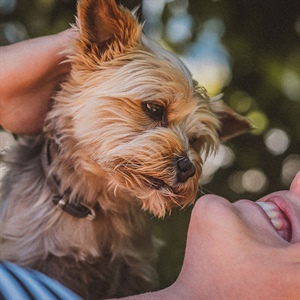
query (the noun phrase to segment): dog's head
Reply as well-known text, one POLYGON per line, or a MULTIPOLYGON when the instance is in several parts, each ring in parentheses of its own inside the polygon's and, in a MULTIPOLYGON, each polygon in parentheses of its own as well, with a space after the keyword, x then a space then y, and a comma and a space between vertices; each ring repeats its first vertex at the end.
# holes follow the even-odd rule
POLYGON ((89 158, 89 163, 97 167, 86 166, 86 168, 104 171, 111 187, 124 189, 126 193, 131 193, 141 202, 143 207, 156 215, 161 216, 175 204, 183 206, 194 201, 198 188, 198 182, 201 174, 203 161, 208 154, 216 149, 220 140, 233 136, 250 128, 249 123, 219 102, 211 103, 204 90, 197 86, 189 71, 177 57, 148 39, 142 31, 142 26, 131 12, 115 4, 114 0, 81 0, 78 5, 78 25, 79 36, 69 56, 72 66, 70 78, 63 86, 62 90, 56 98, 58 107, 65 119, 64 129, 66 134, 71 135, 77 142, 76 147, 82 149, 89 158))

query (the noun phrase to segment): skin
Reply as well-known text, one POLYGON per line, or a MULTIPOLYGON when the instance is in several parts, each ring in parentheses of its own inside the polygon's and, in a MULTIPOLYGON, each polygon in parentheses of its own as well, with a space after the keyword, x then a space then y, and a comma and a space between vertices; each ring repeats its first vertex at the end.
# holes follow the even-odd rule
MULTIPOLYGON (((179 299, 296 299, 300 300, 300 172, 295 176, 289 191, 280 191, 267 195, 256 202, 276 202, 286 214, 291 226, 292 233, 288 241, 282 237, 282 232, 276 230, 263 210, 254 202, 247 200, 241 200, 232 204, 222 197, 211 195, 203 196, 197 201, 192 213, 187 241, 185 258, 181 272, 176 282, 164 290, 148 294, 130 297, 127 299, 179 299)), ((281 216, 283 228, 287 220, 281 216)))
POLYGON ((199 199, 194 208, 191 220, 187 244, 186 255, 181 273, 177 282, 195 292, 195 299, 300 299, 300 171, 294 179, 289 191, 279 191, 259 199, 258 202, 276 201, 286 213, 292 228, 292 237, 290 241, 284 240, 274 227, 260 206, 251 201, 241 200, 233 204, 229 203, 226 199, 212 195, 207 195, 199 199), (196 274, 197 279, 192 279, 191 274, 196 274))
POLYGON ((61 51, 65 50, 70 39, 76 34, 71 28, 58 34, 28 40, 6 46, 0 47, 0 91, 0 124, 7 130, 19 134, 35 134, 41 131, 45 115, 49 108, 49 101, 58 84, 63 80, 70 70, 70 65, 67 63, 62 63, 65 58, 61 51))
MULTIPOLYGON (((196 203, 192 213, 188 234, 185 258, 181 272, 176 282, 166 289, 151 293, 129 297, 126 299, 175 299, 300 299, 300 172, 298 172, 288 191, 278 191, 262 198, 257 202, 276 202, 287 215, 285 218, 281 213, 279 219, 282 223, 282 231, 276 230, 265 213, 260 206, 251 201, 241 200, 233 204, 221 197, 213 195, 207 195, 200 198, 196 203), (290 222, 292 234, 288 239, 282 237, 287 236, 290 222)), ((0 123, 6 129, 19 134, 32 134, 37 133, 41 130, 44 117, 49 107, 48 103, 59 82, 64 79, 71 67, 66 63, 61 64, 65 57, 59 54, 66 46, 75 33, 71 29, 59 34, 26 41, 13 45, 0 48, 1 69, 0 76, 0 123)))

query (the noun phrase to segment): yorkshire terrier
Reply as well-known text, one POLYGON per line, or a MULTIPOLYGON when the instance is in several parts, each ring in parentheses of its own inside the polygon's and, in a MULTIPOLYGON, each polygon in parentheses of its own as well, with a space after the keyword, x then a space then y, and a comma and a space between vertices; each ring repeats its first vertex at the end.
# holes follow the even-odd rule
POLYGON ((124 296, 150 290, 155 279, 154 257, 155 253, 150 230, 141 210, 145 210, 161 218, 175 205, 183 207, 195 201, 203 163, 207 155, 216 149, 220 141, 227 139, 250 129, 249 122, 218 101, 211 101, 203 88, 199 87, 180 59, 153 42, 142 31, 143 25, 138 22, 135 14, 122 7, 118 7, 113 0, 80 0, 78 6, 77 35, 66 55, 72 67, 70 75, 53 98, 53 106, 46 118, 43 133, 37 137, 25 137, 4 159, 7 170, 2 183, 1 220, 1 259, 8 260, 23 266, 36 269, 56 279, 86 299, 95 299, 124 296))

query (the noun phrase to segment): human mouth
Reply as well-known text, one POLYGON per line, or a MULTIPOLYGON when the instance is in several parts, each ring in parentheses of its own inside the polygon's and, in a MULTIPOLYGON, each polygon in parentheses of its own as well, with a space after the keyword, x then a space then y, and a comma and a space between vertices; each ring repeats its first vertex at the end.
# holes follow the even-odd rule
POLYGON ((270 220, 273 226, 279 235, 287 241, 291 241, 292 231, 291 224, 285 213, 274 203, 272 202, 256 202, 256 204, 260 206, 266 214, 270 220))

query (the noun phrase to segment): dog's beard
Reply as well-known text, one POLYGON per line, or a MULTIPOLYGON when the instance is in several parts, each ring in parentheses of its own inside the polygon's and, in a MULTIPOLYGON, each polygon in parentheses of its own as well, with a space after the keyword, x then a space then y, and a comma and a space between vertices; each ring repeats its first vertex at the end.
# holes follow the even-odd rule
MULTIPOLYGON (((157 161, 149 165, 145 164, 138 167, 138 164, 134 163, 120 163, 115 170, 114 183, 118 186, 125 187, 126 191, 132 194, 141 201, 143 209, 148 210, 156 216, 163 217, 168 210, 169 212, 174 205, 182 207, 193 202, 195 198, 198 188, 198 181, 201 170, 200 164, 197 164, 196 170, 196 174, 185 182, 176 183, 176 172, 167 159, 162 159, 161 161, 157 161), (154 172, 157 168, 158 173, 154 172)), ((172 162, 175 159, 171 159, 172 162)))
POLYGON ((174 133, 179 129, 156 128, 145 132, 136 136, 133 140, 111 148, 106 150, 105 155, 95 152, 92 159, 97 162, 106 173, 110 183, 110 187, 116 189, 120 188, 126 193, 133 195, 141 204, 143 208, 160 217, 164 216, 166 212, 171 210, 174 205, 183 207, 193 202, 198 190, 198 183, 202 169, 202 162, 200 156, 196 153, 195 149, 191 148, 187 140, 181 140, 178 134, 174 133), (189 158, 195 168, 195 174, 184 181, 180 181, 178 178, 177 160, 184 156, 189 158))

